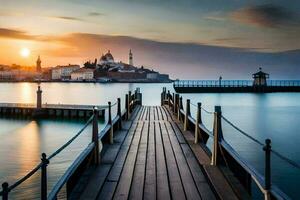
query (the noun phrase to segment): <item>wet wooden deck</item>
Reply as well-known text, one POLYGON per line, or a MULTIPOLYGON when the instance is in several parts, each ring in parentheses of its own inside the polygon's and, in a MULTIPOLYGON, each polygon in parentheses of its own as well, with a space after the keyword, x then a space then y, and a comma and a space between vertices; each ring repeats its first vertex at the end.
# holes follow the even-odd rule
POLYGON ((85 187, 84 191, 80 193, 80 199, 161 199, 165 200, 170 199, 216 199, 215 194, 211 188, 209 182, 203 172, 203 170, 189 145, 184 137, 180 128, 173 119, 165 107, 155 106, 142 106, 133 113, 130 120, 123 124, 123 130, 116 133, 113 145, 105 145, 102 152, 101 163, 92 173, 85 187))

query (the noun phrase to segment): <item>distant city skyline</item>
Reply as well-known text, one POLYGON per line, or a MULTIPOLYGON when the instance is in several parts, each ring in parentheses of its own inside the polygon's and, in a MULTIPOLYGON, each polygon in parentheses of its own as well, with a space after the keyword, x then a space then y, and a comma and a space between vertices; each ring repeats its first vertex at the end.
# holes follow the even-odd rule
POLYGON ((174 78, 212 79, 221 75, 228 79, 237 78, 244 79, 248 77, 260 67, 270 73, 271 78, 292 79, 300 79, 300 2, 294 1, 261 1, 257 0, 249 1, 230 0, 226 1, 217 0, 213 1, 205 0, 186 0, 140 1, 136 0, 92 1, 87 2, 82 0, 71 1, 67 0, 40 1, 32 0, 24 1, 20 0, 8 1, 0 0, 1 5, 0 12, 0 64, 9 64, 34 65, 38 55, 41 55, 42 67, 50 67, 62 64, 82 64, 88 60, 93 60, 110 49, 116 57, 124 62, 128 62, 128 50, 132 49, 135 56, 135 64, 148 66, 163 73, 168 73, 174 78))

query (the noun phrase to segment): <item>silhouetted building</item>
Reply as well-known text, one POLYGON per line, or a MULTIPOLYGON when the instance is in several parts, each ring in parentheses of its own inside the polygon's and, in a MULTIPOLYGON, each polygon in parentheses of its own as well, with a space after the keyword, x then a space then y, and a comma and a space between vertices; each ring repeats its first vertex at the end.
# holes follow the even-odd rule
POLYGON ((253 79, 254 79, 253 84, 255 86, 267 86, 267 79, 269 78, 269 74, 266 73, 262 71, 262 68, 259 68, 259 72, 256 73, 252 75, 253 79))

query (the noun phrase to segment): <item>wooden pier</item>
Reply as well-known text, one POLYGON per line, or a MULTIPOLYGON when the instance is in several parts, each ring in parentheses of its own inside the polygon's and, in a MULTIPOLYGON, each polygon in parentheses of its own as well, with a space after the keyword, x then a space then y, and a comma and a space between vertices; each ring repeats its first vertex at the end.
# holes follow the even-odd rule
POLYGON ((243 134, 259 144, 265 154, 265 174, 261 174, 247 162, 229 145, 223 137, 222 128, 222 120, 236 127, 222 115, 221 106, 216 106, 213 112, 205 111, 214 116, 214 127, 212 131, 208 130, 202 123, 201 114, 202 108, 201 103, 197 103, 197 113, 196 118, 192 117, 190 110, 192 103, 188 99, 184 108, 181 97, 177 94, 171 94, 164 89, 161 96, 161 106, 142 106, 142 95, 138 89, 133 95, 130 91, 125 98, 125 109, 121 112, 121 102, 119 97, 117 101, 117 114, 114 118, 110 110, 114 104, 108 103, 108 120, 106 126, 99 132, 98 127, 98 110, 94 108, 92 116, 78 133, 61 147, 49 156, 43 153, 41 162, 25 176, 15 183, 10 185, 6 182, 2 184, 2 190, 0 194, 3 200, 7 200, 11 191, 37 172, 41 170, 41 199, 85 199, 160 199, 164 200, 171 199, 199 199, 208 200, 221 199, 225 200, 246 199, 252 199, 252 185, 256 184, 265 200, 290 198, 271 182, 271 155, 279 155, 295 167, 300 168, 300 166, 272 149, 270 140, 266 140, 265 144, 239 130, 243 134), (90 123, 93 127, 91 143, 86 147, 51 189, 47 187, 47 166, 51 163, 51 159, 62 151, 79 136, 90 123), (213 147, 211 151, 206 145, 209 138, 213 139, 213 147))
POLYGON ((253 85, 253 81, 247 80, 224 80, 220 81, 216 80, 176 80, 173 84, 174 89, 178 93, 262 93, 285 92, 300 92, 300 81, 296 81, 284 80, 285 81, 278 80, 266 81, 267 84, 258 86, 253 85))
POLYGON ((93 107, 97 107, 99 111, 99 118, 104 118, 105 114, 105 106, 101 105, 79 105, 57 104, 42 104, 40 108, 37 108, 36 104, 9 103, 0 103, 0 116, 11 117, 39 117, 39 118, 43 117, 50 118, 48 117, 55 118, 88 118, 92 116, 93 114, 93 107))

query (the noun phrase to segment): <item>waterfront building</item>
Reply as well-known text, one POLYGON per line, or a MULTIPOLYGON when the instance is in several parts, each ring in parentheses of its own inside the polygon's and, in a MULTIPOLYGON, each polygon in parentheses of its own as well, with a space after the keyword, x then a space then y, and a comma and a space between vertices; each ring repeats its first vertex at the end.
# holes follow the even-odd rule
POLYGON ((79 81, 84 80, 94 80, 94 71, 93 69, 85 68, 81 68, 77 70, 72 72, 71 75, 71 80, 79 81))
POLYGON ((80 67, 79 65, 70 65, 70 64, 66 66, 58 66, 52 69, 51 72, 51 79, 54 80, 69 80, 71 78, 71 74, 72 72, 77 70, 81 68, 80 67))
POLYGON ((262 71, 262 68, 259 68, 259 72, 253 74, 252 76, 254 80, 253 81, 253 85, 256 86, 267 86, 267 79, 269 78, 269 74, 262 71))
POLYGON ((36 70, 37 72, 41 72, 41 60, 39 55, 38 58, 36 62, 36 70))

